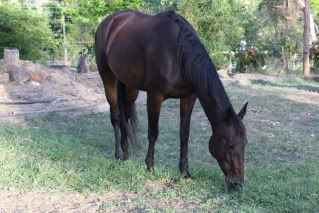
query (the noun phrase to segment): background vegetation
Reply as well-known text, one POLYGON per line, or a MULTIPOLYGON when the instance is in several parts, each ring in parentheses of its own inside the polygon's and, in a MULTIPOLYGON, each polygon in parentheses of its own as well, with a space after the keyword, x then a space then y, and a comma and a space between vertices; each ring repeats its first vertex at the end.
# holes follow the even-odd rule
MULTIPOLYGON (((18 47, 21 51, 22 58, 34 60, 47 59, 56 60, 63 59, 63 47, 67 49, 70 61, 75 65, 82 50, 87 50, 93 58, 93 34, 99 22, 106 15, 114 11, 128 8, 137 9, 150 13, 154 13, 169 9, 173 9, 186 17, 194 26, 200 35, 216 65, 220 68, 227 67, 242 72, 259 72, 270 73, 274 72, 289 73, 298 73, 302 71, 302 52, 303 14, 302 9, 296 0, 256 0, 252 1, 244 0, 237 1, 233 0, 131 0, 58 0, 41 0, 36 2, 28 0, 0 0, 0 31, 1 37, 0 48, 9 47, 18 47), (65 22, 65 41, 63 34, 63 22, 65 22), (284 9, 283 5, 288 5, 284 9)), ((311 8, 315 23, 319 23, 319 0, 311 0, 311 8)), ((313 61, 313 71, 318 73, 319 55, 314 50, 313 61)))

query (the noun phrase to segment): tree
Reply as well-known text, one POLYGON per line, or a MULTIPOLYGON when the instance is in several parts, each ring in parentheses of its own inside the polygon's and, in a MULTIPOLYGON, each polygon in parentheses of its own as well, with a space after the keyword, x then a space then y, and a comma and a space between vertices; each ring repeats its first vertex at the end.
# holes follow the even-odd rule
POLYGON ((241 18, 243 8, 238 1, 212 0, 204 0, 200 1, 196 0, 189 0, 187 1, 180 1, 178 7, 178 11, 188 19, 193 25, 199 34, 215 63, 219 67, 225 66, 229 60, 229 53, 239 47, 240 40, 244 38, 244 31, 241 18))
POLYGON ((310 9, 309 0, 305 0, 304 15, 304 41, 303 43, 304 47, 303 56, 303 60, 304 76, 307 77, 310 75, 310 69, 309 48, 310 50, 309 43, 310 25, 310 9))
MULTIPOLYGON (((22 9, 19 5, 15 4, 7 3, 0 3, 0 47, 12 47, 20 49, 20 55, 22 59, 26 59, 35 60, 48 55, 46 51, 48 47, 55 46, 53 35, 48 26, 48 21, 46 17, 35 12, 30 10, 26 10, 22 9)), ((2 57, 3 51, 0 51, 0 57, 2 57)))
POLYGON ((84 49, 88 50, 89 55, 93 55, 94 43, 94 33, 96 28, 103 17, 117 10, 121 10, 129 8, 134 9, 140 9, 143 5, 144 0, 72 0, 61 0, 58 2, 51 2, 49 9, 50 25, 51 29, 54 33, 56 39, 59 43, 59 47, 54 51, 56 55, 61 57, 64 51, 64 55, 69 55, 72 61, 76 63, 81 52, 84 49), (65 23, 65 27, 61 27, 63 22, 65 23), (63 36, 63 29, 65 29, 65 36, 63 36))

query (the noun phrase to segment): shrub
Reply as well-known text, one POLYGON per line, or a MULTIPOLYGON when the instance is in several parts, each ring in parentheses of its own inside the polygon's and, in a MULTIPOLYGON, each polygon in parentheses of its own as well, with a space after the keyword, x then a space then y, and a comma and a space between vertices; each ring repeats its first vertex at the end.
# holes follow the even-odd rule
POLYGON ((236 68, 235 66, 236 71, 244 73, 245 72, 247 72, 247 68, 249 67, 253 67, 255 72, 258 71, 258 67, 263 66, 265 63, 264 55, 258 52, 258 50, 254 48, 246 48, 242 50, 241 50, 235 54, 235 60, 236 68))
POLYGON ((0 3, 0 57, 3 57, 3 48, 6 47, 18 48, 20 51, 20 55, 22 59, 34 60, 48 55, 48 50, 54 46, 55 44, 52 33, 49 28, 47 18, 44 16, 39 14, 34 11, 29 10, 25 10, 15 4, 4 3, 0 3))

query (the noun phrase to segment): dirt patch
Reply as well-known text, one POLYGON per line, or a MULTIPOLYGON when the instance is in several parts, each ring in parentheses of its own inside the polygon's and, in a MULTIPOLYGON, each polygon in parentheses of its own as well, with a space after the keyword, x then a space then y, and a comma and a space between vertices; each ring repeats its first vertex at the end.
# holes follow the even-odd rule
POLYGON ((161 209, 173 209, 177 212, 188 212, 194 210, 199 203, 173 199, 145 199, 142 195, 126 192, 116 191, 101 194, 93 193, 84 194, 73 192, 54 192, 50 193, 46 192, 28 192, 24 193, 18 192, 0 192, 0 212, 146 212, 152 209, 160 210, 161 209))
POLYGON ((48 193, 44 192, 29 192, 25 193, 11 192, 0 192, 0 211, 9 212, 97 212, 102 210, 115 202, 126 201, 137 197, 137 195, 132 193, 122 192, 113 192, 102 194, 84 194, 69 192, 48 193))
POLYGON ((0 93, 1 97, 0 102, 0 117, 11 117, 15 115, 21 115, 37 113, 44 113, 54 111, 76 111, 76 109, 93 108, 95 109, 92 111, 108 111, 108 106, 105 98, 103 85, 99 75, 97 72, 80 74, 71 69, 48 69, 48 72, 51 76, 49 80, 43 83, 32 82, 26 84, 9 82, 4 75, 0 80, 0 93))
MULTIPOLYGON (((0 76, 0 117, 3 121, 7 120, 12 121, 19 120, 17 121, 23 120, 23 116, 18 119, 17 115, 21 115, 45 113, 56 111, 65 111, 69 113, 80 112, 103 112, 108 111, 109 107, 106 101, 102 82, 98 73, 96 72, 79 74, 73 69, 68 68, 62 69, 52 69, 42 68, 51 76, 48 80, 42 83, 35 82, 27 83, 28 84, 8 82, 8 75, 6 74, 0 76)), ((255 80, 261 79, 267 81, 277 80, 287 77, 270 76, 255 74, 238 74, 232 77, 226 75, 221 75, 225 87, 236 82, 242 82, 239 84, 245 84, 255 80)), ((145 93, 141 92, 138 100, 136 101, 145 104, 146 97, 145 93)), ((293 94, 288 98, 297 99, 301 97, 298 93, 298 97, 292 97, 296 95, 293 94)))

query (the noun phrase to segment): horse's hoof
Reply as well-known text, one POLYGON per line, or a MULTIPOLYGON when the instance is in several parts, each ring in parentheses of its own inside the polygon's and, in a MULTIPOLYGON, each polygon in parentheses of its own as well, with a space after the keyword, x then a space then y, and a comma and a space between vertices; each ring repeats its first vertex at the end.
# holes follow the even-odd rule
POLYGON ((183 172, 182 175, 182 177, 186 179, 191 178, 191 174, 187 171, 188 172, 183 172))
POLYGON ((124 161, 129 160, 130 159, 129 155, 124 155, 122 159, 124 161))
POLYGON ((154 174, 154 167, 147 167, 146 171, 149 172, 153 172, 154 174))
POLYGON ((119 154, 115 154, 115 159, 118 160, 123 160, 123 156, 119 154))

